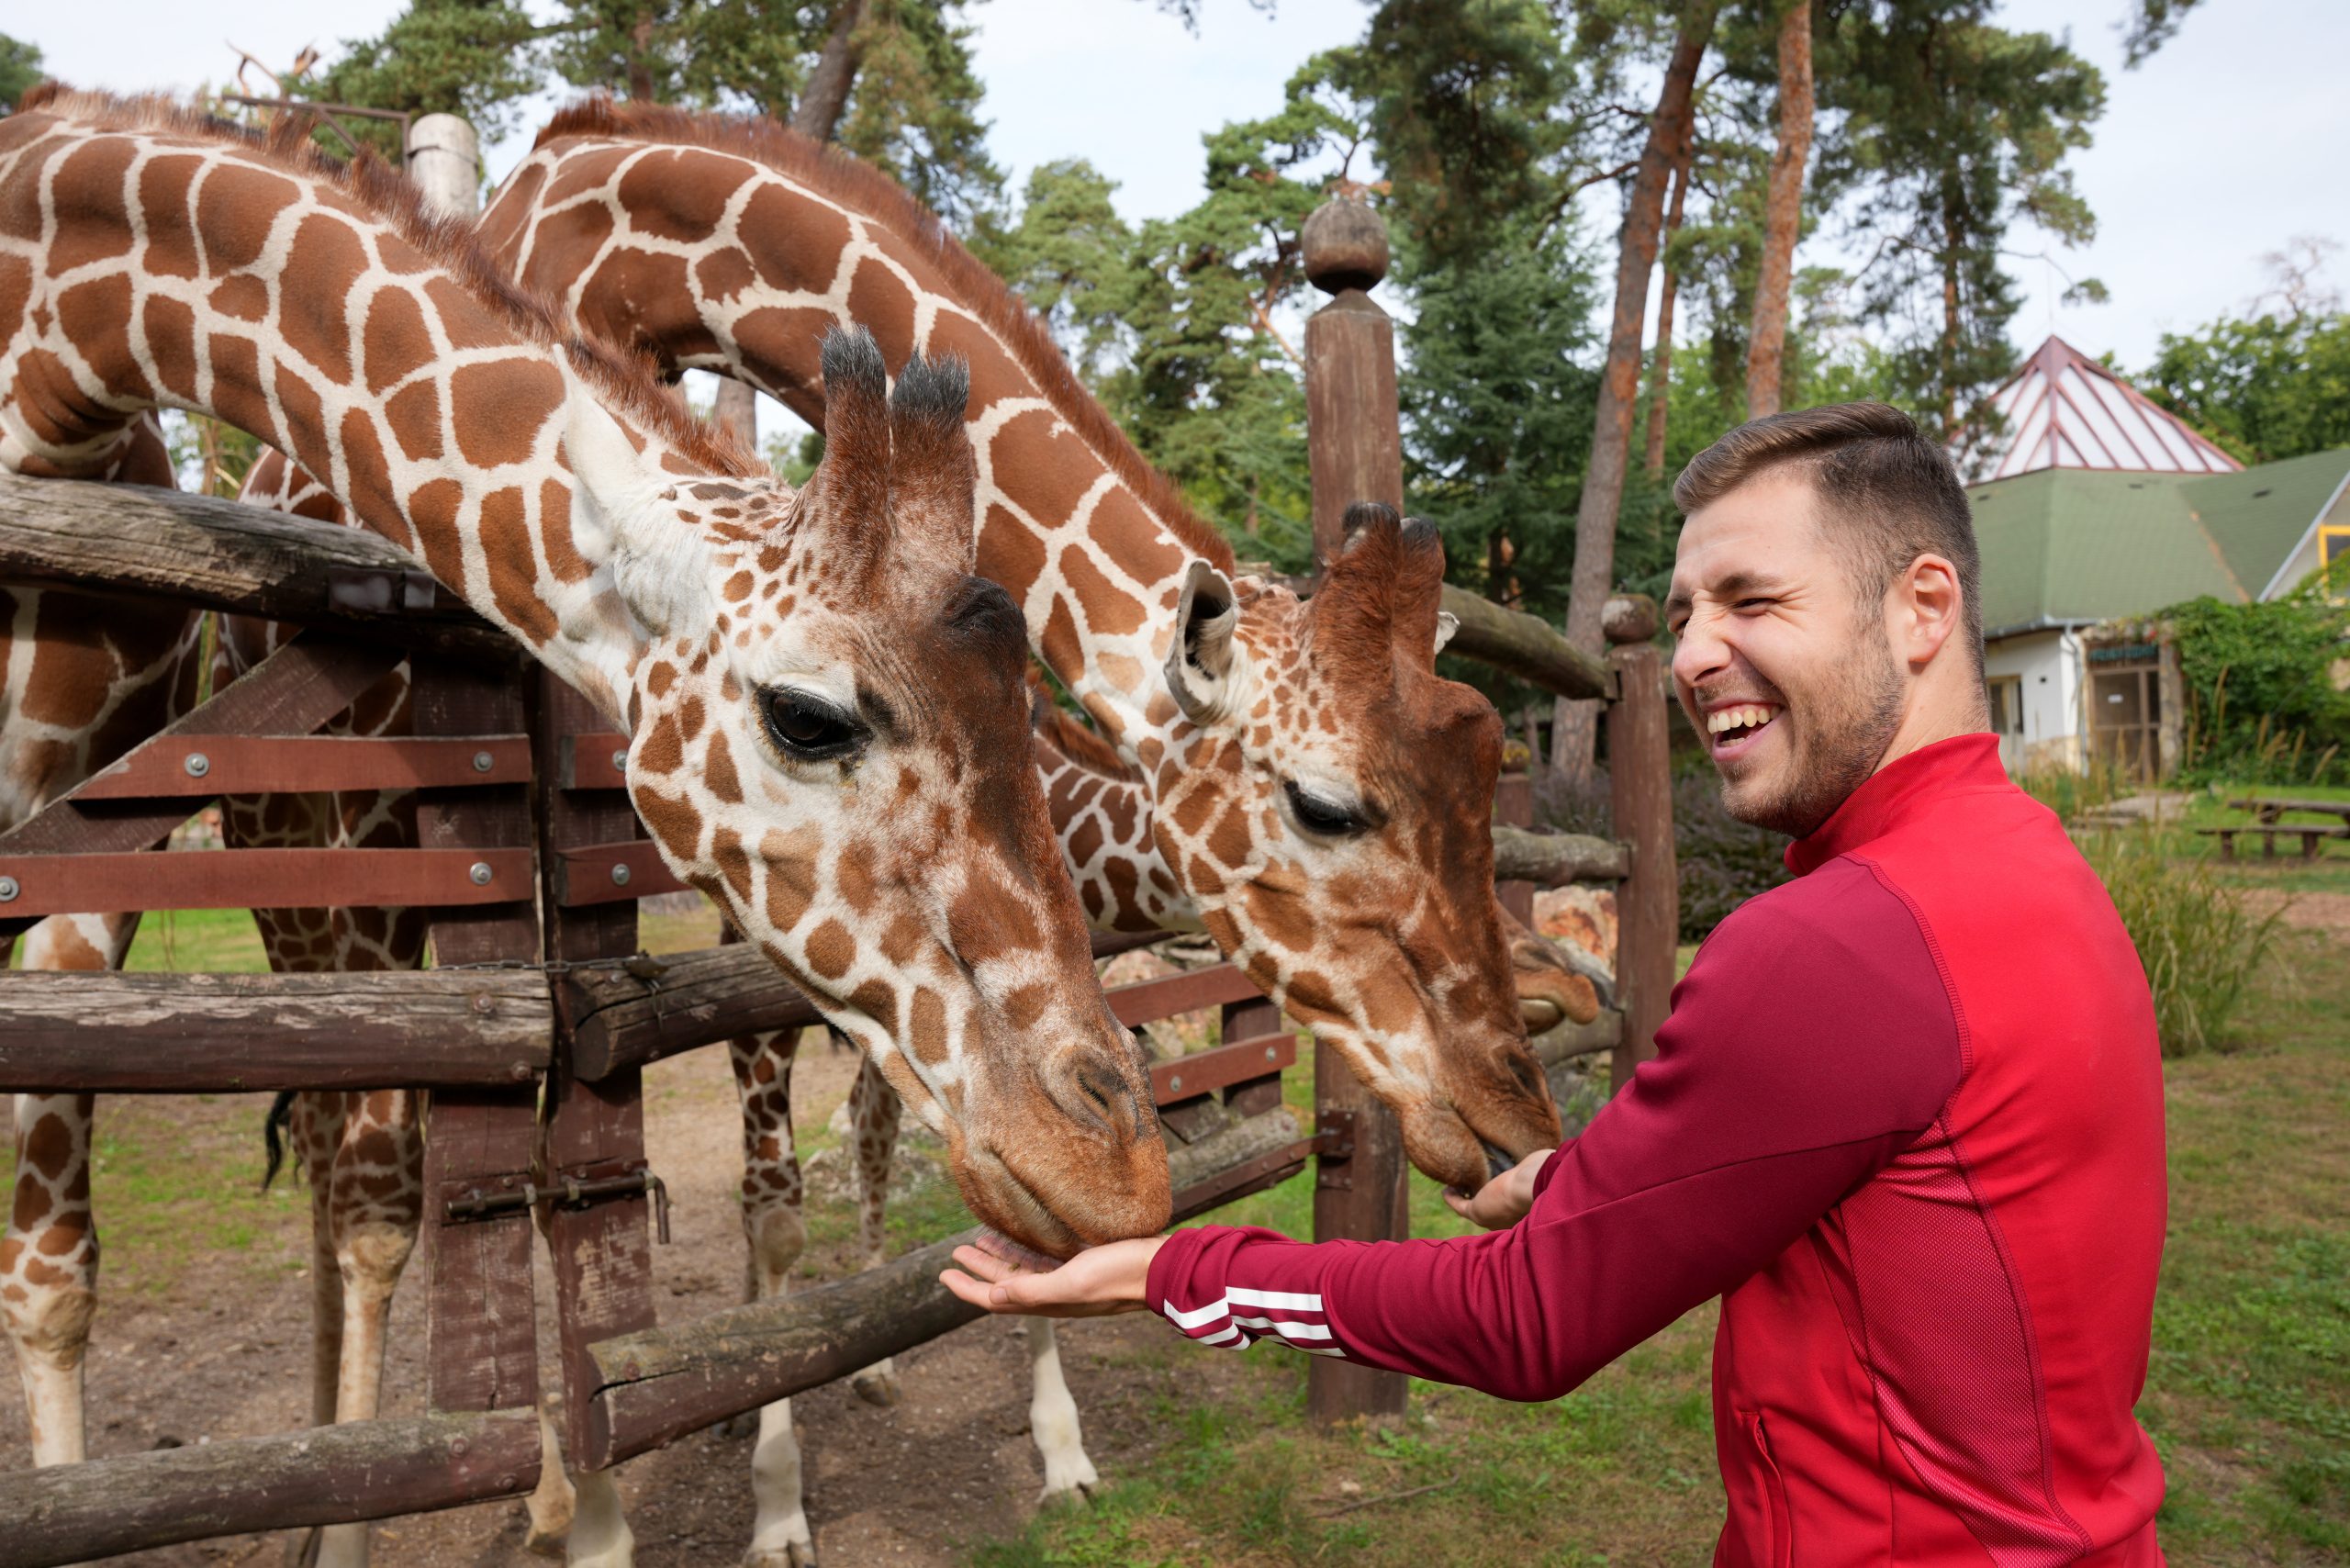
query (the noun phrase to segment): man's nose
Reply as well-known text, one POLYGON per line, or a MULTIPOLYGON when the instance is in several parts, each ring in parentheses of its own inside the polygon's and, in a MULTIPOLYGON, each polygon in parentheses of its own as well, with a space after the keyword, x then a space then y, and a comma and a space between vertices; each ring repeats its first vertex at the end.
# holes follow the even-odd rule
POLYGON ((1674 680, 1685 692, 1729 667, 1730 657, 1728 643, 1720 633, 1721 619, 1700 612, 1691 614, 1675 639, 1671 668, 1674 680))

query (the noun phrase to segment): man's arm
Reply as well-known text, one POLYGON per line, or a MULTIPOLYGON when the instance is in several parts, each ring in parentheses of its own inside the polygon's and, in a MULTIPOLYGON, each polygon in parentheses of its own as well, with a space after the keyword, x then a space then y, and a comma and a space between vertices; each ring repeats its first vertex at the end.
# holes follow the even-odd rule
POLYGON ((1506 1231, 1446 1241, 1300 1244, 1263 1229, 1209 1226, 1086 1254, 1091 1280, 968 1282, 1001 1310, 1057 1299, 1080 1285, 1126 1294, 1139 1266, 1146 1302, 1193 1339, 1234 1347, 1270 1336, 1306 1350, 1527 1399, 1553 1398, 1695 1305, 1749 1278, 1930 1125, 1961 1074, 1959 1028, 1931 953, 1907 908, 1863 867, 1843 860, 1745 906, 1716 932, 1677 992, 1654 1059, 1578 1137, 1544 1164, 1528 1217, 1506 1231))

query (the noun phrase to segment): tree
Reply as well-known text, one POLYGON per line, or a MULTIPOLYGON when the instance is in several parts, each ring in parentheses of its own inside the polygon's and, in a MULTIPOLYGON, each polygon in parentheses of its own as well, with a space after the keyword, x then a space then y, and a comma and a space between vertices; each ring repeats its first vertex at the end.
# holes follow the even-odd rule
POLYGON ((1747 415, 1751 419, 1776 413, 1781 407, 1783 361, 1796 243, 1802 229, 1801 196, 1812 139, 1815 106, 1810 0, 1788 0, 1777 34, 1778 118, 1777 138, 1770 171, 1762 258, 1754 298, 1747 363, 1747 415))
MULTIPOLYGON (((2009 227, 2023 218, 2066 245, 2083 243, 2094 234, 2094 216, 2074 187, 2065 160, 2086 144, 2105 101, 2102 76, 2062 42, 2044 34, 2005 31, 1986 21, 1990 0, 1876 0, 1842 10, 1827 41, 1834 64, 1821 73, 1826 104, 1841 112, 1841 124, 1821 144, 1817 185, 1824 202, 1844 201, 1853 227, 1877 242, 1860 279, 1866 316, 1890 329, 1900 394, 1947 438, 1967 422, 1982 393, 2007 375, 2014 356, 2004 331, 2020 301, 2001 262, 2009 227)), ((2086 279, 2067 297, 2103 297, 2102 286, 2086 279)))
POLYGON ((1046 320, 1064 352, 1088 384, 1096 384, 1131 356, 1136 336, 1128 325, 1138 239, 1111 201, 1116 185, 1082 158, 1046 162, 1031 172, 1014 219, 1002 214, 984 218, 969 242, 974 254, 1004 279, 1046 320))
POLYGON ((2350 445, 2350 315, 2337 310, 2283 317, 2266 313, 2249 319, 2221 319, 2189 335, 2163 334, 2154 364, 2135 380, 2153 401, 2180 415, 2241 461, 2256 464, 2350 445))
POLYGON ((22 95, 43 79, 42 53, 36 45, 0 33, 0 115, 12 114, 22 95))
MULTIPOLYGON (((1620 236, 1612 326, 1595 409, 1590 457, 1579 501, 1572 579, 1564 634, 1590 653, 1601 652, 1600 613, 1614 587, 1615 531, 1624 487, 1638 386, 1648 287, 1658 248, 1666 181, 1680 140, 1686 134, 1697 70, 1713 30, 1718 0, 1686 0, 1635 176, 1620 236)), ((1592 768, 1595 704, 1560 700, 1554 711, 1550 768, 1574 785, 1587 781, 1592 768)))

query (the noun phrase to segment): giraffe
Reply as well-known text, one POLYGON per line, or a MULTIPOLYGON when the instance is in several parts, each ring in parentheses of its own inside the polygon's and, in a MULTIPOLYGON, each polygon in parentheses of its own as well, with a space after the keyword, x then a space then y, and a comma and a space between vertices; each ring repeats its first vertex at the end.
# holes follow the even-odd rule
MULTIPOLYGON (((1136 1048, 1104 1007, 1025 754, 1006 737, 1022 704, 1017 610, 970 572, 972 456, 961 425, 968 385, 949 362, 906 361, 894 393, 869 336, 833 333, 824 345, 828 458, 797 496, 666 398, 643 366, 569 331, 561 317, 510 286, 463 230, 425 216, 406 184, 369 160, 338 167, 285 129, 259 139, 157 101, 79 94, 47 84, 0 129, 0 461, 20 473, 121 476, 159 406, 216 415, 295 454, 360 520, 405 548, 628 732, 630 795, 673 871, 713 898, 944 1140, 967 1204, 1002 1231, 1048 1251, 1158 1228, 1169 1208, 1165 1160, 1136 1048)), ((95 1271, 84 1179, 9 1238, 5 1304, 19 1358, 75 1377, 95 1271)), ((35 1171, 72 1169, 74 1127, 45 1121, 18 1133, 35 1171)), ((78 1395, 34 1417, 50 1462, 81 1455, 78 1395)))

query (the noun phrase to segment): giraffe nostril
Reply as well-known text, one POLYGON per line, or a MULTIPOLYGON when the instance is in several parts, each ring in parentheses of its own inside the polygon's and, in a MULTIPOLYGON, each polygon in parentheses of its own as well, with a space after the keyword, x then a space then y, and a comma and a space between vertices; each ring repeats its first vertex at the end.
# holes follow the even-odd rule
POLYGON ((1117 1138, 1131 1137, 1136 1122, 1134 1092, 1127 1077, 1105 1053, 1082 1055, 1046 1076, 1046 1086, 1053 1101, 1075 1122, 1117 1138))

